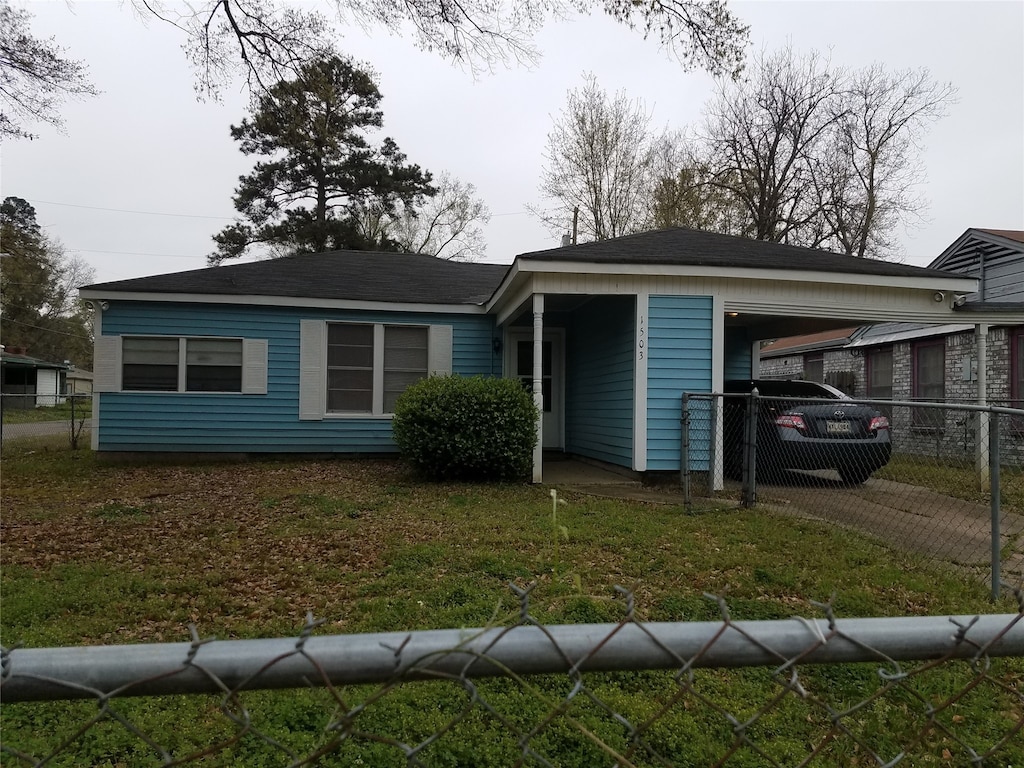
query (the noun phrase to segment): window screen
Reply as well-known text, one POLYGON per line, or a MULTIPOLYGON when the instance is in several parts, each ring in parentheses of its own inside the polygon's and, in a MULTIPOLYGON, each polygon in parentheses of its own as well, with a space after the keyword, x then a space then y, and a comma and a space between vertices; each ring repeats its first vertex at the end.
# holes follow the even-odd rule
POLYGON ((125 337, 122 341, 122 386, 123 390, 148 391, 178 391, 179 339, 172 338, 125 337))

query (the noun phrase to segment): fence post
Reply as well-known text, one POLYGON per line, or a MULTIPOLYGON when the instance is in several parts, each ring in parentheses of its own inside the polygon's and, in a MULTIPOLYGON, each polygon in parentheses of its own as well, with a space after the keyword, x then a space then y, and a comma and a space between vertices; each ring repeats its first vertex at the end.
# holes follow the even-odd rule
POLYGON ((999 413, 992 413, 989 425, 989 480, 991 515, 991 593, 993 602, 1000 598, 1001 563, 1000 520, 1000 426, 1002 420, 999 413))
POLYGON ((683 393, 682 397, 681 416, 680 420, 681 424, 680 480, 682 487, 685 506, 691 506, 690 471, 689 453, 690 445, 690 428, 689 393, 683 393))
POLYGON ((742 505, 748 508, 753 506, 756 502, 756 449, 758 416, 760 399, 758 390, 755 386, 747 398, 748 407, 744 424, 743 462, 742 473, 743 480, 742 505))

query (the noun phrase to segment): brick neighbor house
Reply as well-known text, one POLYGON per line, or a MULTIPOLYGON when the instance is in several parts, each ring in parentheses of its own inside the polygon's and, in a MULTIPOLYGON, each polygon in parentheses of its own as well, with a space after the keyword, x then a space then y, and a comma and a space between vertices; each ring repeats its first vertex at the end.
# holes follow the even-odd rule
MULTIPOLYGON (((936 292, 936 302, 952 302, 963 322, 936 324, 906 322, 874 324, 776 340, 760 349, 759 375, 764 378, 801 378, 829 383, 852 395, 879 399, 937 401, 952 403, 980 403, 1024 408, 1024 231, 968 229, 928 267, 965 274, 979 279, 977 293, 946 295, 936 292), (975 323, 971 313, 983 312, 1005 318, 1005 322, 975 323)), ((965 412, 944 412, 932 409, 911 409, 906 418, 894 420, 894 438, 904 446, 917 445, 929 452, 939 443, 952 447, 972 448, 975 440, 973 419, 967 418, 965 412)), ((1013 450, 1024 457, 1024 426, 1013 425, 1013 450)))

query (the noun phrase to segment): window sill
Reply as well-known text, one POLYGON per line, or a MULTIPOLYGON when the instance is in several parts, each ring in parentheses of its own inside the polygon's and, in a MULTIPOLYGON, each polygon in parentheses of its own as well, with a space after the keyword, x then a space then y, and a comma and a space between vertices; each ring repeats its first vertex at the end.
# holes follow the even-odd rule
POLYGON ((332 420, 383 420, 392 421, 394 414, 390 413, 384 414, 374 414, 357 412, 347 413, 330 412, 323 415, 323 420, 327 421, 332 420))

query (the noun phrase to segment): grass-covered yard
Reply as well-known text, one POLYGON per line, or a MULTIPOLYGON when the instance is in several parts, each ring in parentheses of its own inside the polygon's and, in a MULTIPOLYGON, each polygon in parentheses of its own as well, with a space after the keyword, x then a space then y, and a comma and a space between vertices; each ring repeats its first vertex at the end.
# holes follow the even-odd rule
MULTIPOLYGON (((440 485, 418 481, 396 461, 271 461, 243 464, 103 465, 88 451, 72 452, 44 442, 21 442, 3 451, 2 640, 6 647, 188 640, 189 623, 220 639, 295 635, 308 611, 327 621, 318 632, 333 633, 472 627, 505 621, 516 605, 507 584, 538 581, 534 615, 548 623, 618 621, 624 612, 613 586, 633 589, 639 620, 715 620, 720 609, 701 593, 724 594, 735 620, 819 616, 810 602, 831 599, 839 617, 991 613, 1017 610, 1008 599, 993 607, 980 585, 842 530, 759 510, 677 507, 595 498, 559 489, 566 502, 554 524, 548 488, 522 485, 440 485)), ((919 695, 936 704, 963 689, 973 676, 958 662, 914 679, 916 695, 902 686, 846 721, 873 748, 891 758, 913 741, 914 764, 966 765, 968 756, 956 741, 926 728, 919 695)), ((177 756, 208 747, 239 729, 218 713, 219 698, 118 700, 115 708, 177 756)), ((462 687, 440 683, 406 684, 371 705, 356 720, 359 730, 414 743, 441 727, 467 700, 462 687)), ((323 732, 338 704, 325 691, 246 693, 245 703, 259 729, 304 756, 332 738, 323 732)), ((736 740, 727 718, 686 696, 646 734, 655 749, 676 765, 712 765, 736 740)), ((583 698, 529 742, 554 765, 611 764, 594 740, 625 750, 624 728, 583 698)), ((423 753, 427 765, 507 765, 521 754, 515 737, 479 707, 423 753)), ((986 681, 941 715, 963 741, 981 753, 1021 723, 1023 699, 986 681)), ((784 766, 802 761, 830 730, 828 713, 790 695, 752 728, 752 738, 784 766)), ((3 744, 41 756, 97 711, 94 702, 4 705, 3 744)), ((484 681, 479 689, 493 706, 529 732, 572 688, 568 678, 541 678, 524 685, 511 681, 484 681)), ((593 676, 591 685, 614 709, 637 723, 678 690, 671 673, 635 672, 593 676)), ((157 753, 116 723, 92 728, 53 765, 158 765, 157 753)), ((697 689, 738 717, 749 717, 779 690, 767 670, 709 671, 697 672, 697 689)), ((802 670, 803 685, 841 710, 880 688, 875 664, 802 670)), ((401 750, 370 738, 351 738, 324 765, 406 765, 401 750)), ((284 765, 285 756, 250 733, 206 765, 284 765)), ((872 765, 862 746, 842 735, 825 748, 815 765, 872 765)), ((1008 686, 1024 687, 1024 661, 996 659, 991 675, 1008 686)), ((993 766, 1024 760, 1024 738, 1002 747, 993 766)), ((727 765, 763 765, 765 760, 744 746, 727 765)), ((369 697, 376 685, 340 691, 348 707, 369 697)))

